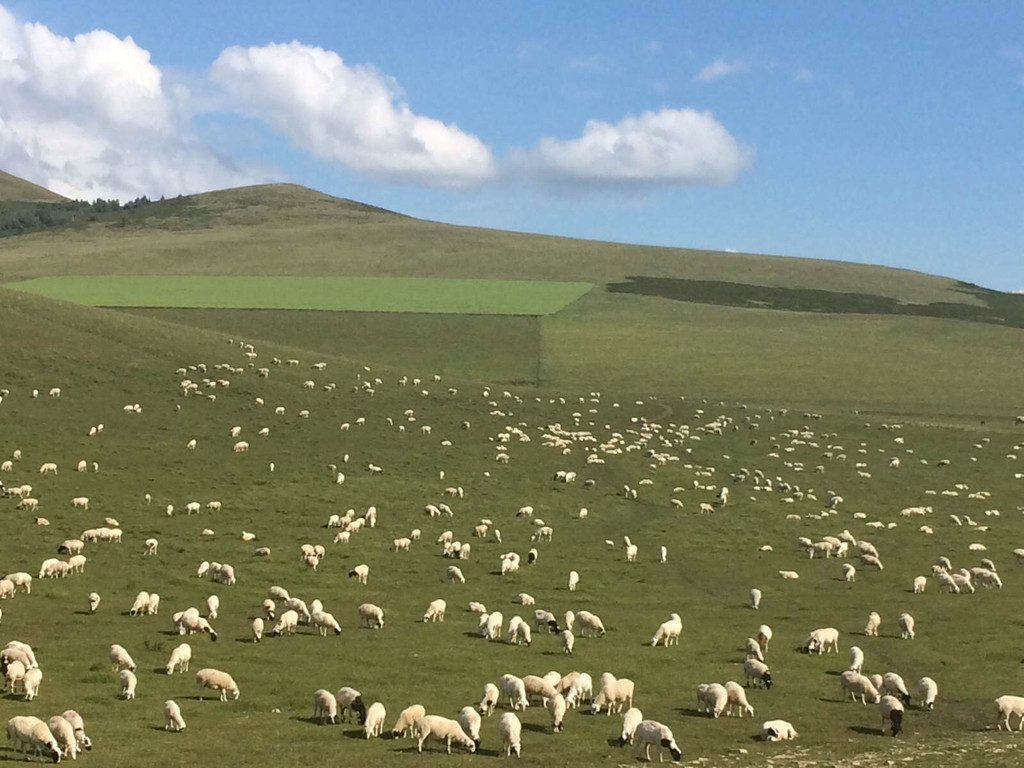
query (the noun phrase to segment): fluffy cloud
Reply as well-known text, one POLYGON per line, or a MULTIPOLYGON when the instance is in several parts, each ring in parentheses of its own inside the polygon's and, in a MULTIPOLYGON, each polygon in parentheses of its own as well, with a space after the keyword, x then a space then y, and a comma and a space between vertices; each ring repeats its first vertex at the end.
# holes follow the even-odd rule
POLYGON ((663 109, 624 118, 616 123, 593 120, 587 122, 581 136, 573 139, 541 138, 530 150, 512 150, 507 161, 510 173, 558 189, 617 188, 626 190, 654 186, 726 185, 734 181, 738 174, 753 163, 753 151, 739 143, 709 112, 690 109, 663 109))
POLYGON ((720 79, 730 75, 748 72, 750 68, 749 64, 743 59, 738 59, 730 61, 726 61, 722 59, 718 59, 713 62, 703 67, 693 79, 697 82, 708 82, 720 79))
POLYGON ((60 193, 76 198, 119 197, 185 193, 255 181, 257 176, 240 170, 190 137, 182 106, 188 93, 165 88, 160 70, 150 62, 149 53, 128 37, 121 39, 102 29, 68 38, 55 34, 42 24, 22 24, 0 5, 0 151, 0 167, 44 185, 60 193))
POLYGON ((348 66, 337 53, 295 42, 246 48, 232 47, 224 50, 212 66, 211 75, 239 111, 259 119, 303 149, 320 158, 336 161, 351 169, 391 181, 452 188, 470 187, 492 178, 495 169, 491 151, 478 137, 433 118, 415 114, 401 98, 395 81, 369 66, 348 66))

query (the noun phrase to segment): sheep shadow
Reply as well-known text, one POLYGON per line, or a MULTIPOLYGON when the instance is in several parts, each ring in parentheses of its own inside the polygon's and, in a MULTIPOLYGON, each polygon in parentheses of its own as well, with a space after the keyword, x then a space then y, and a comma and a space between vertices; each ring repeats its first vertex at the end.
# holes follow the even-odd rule
POLYGON ((705 719, 709 716, 705 713, 701 712, 694 708, 678 708, 677 711, 679 715, 686 717, 701 718, 705 719))
POLYGON ((257 645, 260 643, 255 643, 251 637, 243 637, 239 638, 235 638, 234 642, 239 643, 257 645))
POLYGON ((366 740, 365 732, 361 729, 352 729, 343 731, 343 737, 350 739, 355 739, 366 740))
POLYGON ((829 676, 838 677, 842 674, 842 672, 834 670, 829 670, 824 673, 829 676))
POLYGON ((859 725, 849 726, 847 730, 863 735, 874 735, 876 736, 883 735, 878 727, 871 727, 859 725))
POLYGON ((95 615, 95 613, 90 611, 84 610, 78 610, 74 611, 75 616, 76 615, 95 615))
POLYGON ((523 723, 521 728, 525 731, 529 731, 539 733, 546 733, 546 727, 542 725, 533 723, 523 723))
POLYGON ((150 670, 155 674, 160 674, 168 677, 166 667, 160 666, 159 667, 155 667, 150 670))

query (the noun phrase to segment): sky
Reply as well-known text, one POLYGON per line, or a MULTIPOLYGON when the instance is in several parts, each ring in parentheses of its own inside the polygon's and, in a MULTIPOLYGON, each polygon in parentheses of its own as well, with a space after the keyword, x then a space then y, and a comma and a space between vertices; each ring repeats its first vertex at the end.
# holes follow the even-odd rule
POLYGON ((792 0, 783 3, 655 1, 567 3, 463 0, 404 2, 269 2, 229 0, 166 3, 0 0, 0 168, 78 199, 171 195, 283 180, 423 218, 461 224, 616 241, 777 254, 881 264, 939 274, 1006 291, 1024 291, 1024 15, 1019 2, 920 0, 844 3, 792 0))

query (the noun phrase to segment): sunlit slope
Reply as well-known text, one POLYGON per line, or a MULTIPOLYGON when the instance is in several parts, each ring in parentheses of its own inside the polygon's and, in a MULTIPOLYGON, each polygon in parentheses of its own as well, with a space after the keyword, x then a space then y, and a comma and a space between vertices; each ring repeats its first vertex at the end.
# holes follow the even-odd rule
POLYGON ((60 202, 66 200, 64 197, 43 187, 0 170, 0 202, 60 202))

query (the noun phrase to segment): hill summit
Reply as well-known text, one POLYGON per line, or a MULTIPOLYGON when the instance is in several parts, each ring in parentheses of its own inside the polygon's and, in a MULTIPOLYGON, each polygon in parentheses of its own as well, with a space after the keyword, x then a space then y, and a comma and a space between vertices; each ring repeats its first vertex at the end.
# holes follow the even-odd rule
POLYGON ((31 182, 0 170, 0 202, 40 202, 53 203, 66 201, 67 198, 31 182))

